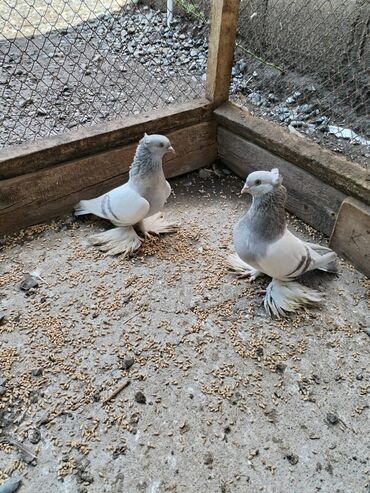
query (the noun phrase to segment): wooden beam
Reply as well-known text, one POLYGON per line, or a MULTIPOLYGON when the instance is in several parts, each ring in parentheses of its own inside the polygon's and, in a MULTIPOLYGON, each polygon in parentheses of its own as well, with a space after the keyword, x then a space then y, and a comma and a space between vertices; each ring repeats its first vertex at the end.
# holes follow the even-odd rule
POLYGON ((226 128, 278 156, 302 168, 316 176, 324 182, 333 186, 347 195, 355 196, 370 205, 370 182, 367 178, 366 170, 359 165, 343 158, 307 139, 303 139, 288 133, 285 129, 274 123, 250 115, 248 111, 232 103, 228 102, 217 108, 214 113, 217 121, 222 127, 226 128))
POLYGON ((240 0, 214 0, 211 4, 211 13, 210 30, 208 48, 208 65, 207 74, 206 97, 211 101, 215 107, 228 100, 229 96, 230 80, 232 65, 233 63, 237 24, 239 13, 240 0))
POLYGON ((283 182, 288 191, 287 209, 292 213, 325 234, 330 235, 334 226, 336 215, 345 196, 343 193, 326 184, 308 172, 254 144, 224 128, 218 126, 218 149, 220 159, 231 169, 243 179, 250 173, 257 170, 270 170, 274 167, 278 167, 283 177, 283 182))
POLYGON ((43 169, 64 162, 136 142, 143 136, 144 132, 151 133, 159 133, 189 126, 211 118, 211 105, 208 100, 203 99, 154 111, 136 116, 119 119, 90 127, 83 127, 77 130, 59 135, 17 146, 13 146, 0 150, 0 179, 6 179, 43 169))
POLYGON ((333 233, 330 239, 330 245, 335 251, 349 259, 354 265, 358 269, 370 278, 370 207, 352 198, 344 200, 340 209, 333 233))
MULTIPOLYGON (((57 216, 71 211, 74 205, 81 199, 88 199, 99 195, 124 182, 128 176, 128 172, 137 144, 135 143, 94 155, 85 157, 17 177, 0 181, 0 235, 11 233, 24 227, 52 219, 57 216)), ((185 128, 167 133, 176 151, 176 156, 167 158, 164 165, 164 170, 167 177, 176 176, 210 164, 217 158, 216 129, 216 122, 204 122, 185 128)))

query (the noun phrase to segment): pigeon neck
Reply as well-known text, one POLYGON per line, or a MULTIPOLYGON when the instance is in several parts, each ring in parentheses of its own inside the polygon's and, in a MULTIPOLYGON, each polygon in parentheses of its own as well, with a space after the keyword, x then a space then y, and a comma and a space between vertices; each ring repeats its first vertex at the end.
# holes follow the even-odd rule
POLYGON ((130 178, 134 178, 136 177, 141 178, 148 175, 149 173, 153 173, 157 172, 162 169, 162 159, 159 157, 153 156, 149 150, 145 146, 140 144, 137 149, 134 158, 133 162, 130 168, 130 178))
POLYGON ((286 227, 286 219, 285 208, 286 196, 287 196, 285 187, 280 186, 271 192, 258 197, 254 197, 250 211, 251 215, 253 215, 257 223, 258 221, 260 232, 270 240, 281 236, 284 234, 286 227))

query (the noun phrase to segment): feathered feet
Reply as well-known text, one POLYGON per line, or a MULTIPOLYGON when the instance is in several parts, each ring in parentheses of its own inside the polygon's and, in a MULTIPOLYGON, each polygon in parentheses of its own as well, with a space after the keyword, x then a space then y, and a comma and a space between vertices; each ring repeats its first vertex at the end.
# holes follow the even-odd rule
POLYGON ((142 241, 132 226, 121 226, 95 235, 90 238, 90 242, 94 245, 98 245, 100 250, 107 253, 109 255, 116 255, 123 254, 124 257, 136 251, 141 245, 142 241))
MULTIPOLYGON (((288 316, 291 313, 298 311, 303 308, 317 306, 323 301, 323 295, 320 293, 296 282, 291 281, 286 282, 273 279, 265 290, 260 290, 256 293, 264 296, 264 306, 267 313, 272 317, 280 318, 288 316)), ((253 268, 243 261, 238 255, 234 254, 227 258, 227 264, 230 270, 240 278, 246 278, 252 281, 264 274, 253 268)))
POLYGON ((176 232, 179 226, 175 223, 166 221, 161 213, 158 213, 146 218, 137 225, 137 229, 144 234, 145 237, 149 237, 152 235, 157 235, 176 232))
POLYGON ((172 233, 176 231, 178 227, 177 224, 165 221, 162 215, 159 213, 145 219, 133 227, 131 226, 125 226, 117 227, 95 235, 90 238, 91 244, 98 246, 100 250, 107 253, 107 255, 117 255, 122 254, 124 257, 134 252, 139 249, 143 240, 137 233, 136 230, 148 238, 152 235, 158 235, 166 233, 172 233))
POLYGON ((323 301, 323 295, 320 293, 296 282, 286 282, 273 279, 268 286, 266 290, 266 294, 264 300, 264 306, 268 314, 272 317, 280 318, 286 316, 290 313, 295 312, 302 308, 317 306, 323 301))
POLYGON ((253 282, 258 276, 264 275, 259 271, 252 267, 242 260, 238 255, 234 254, 235 255, 230 255, 227 259, 227 264, 229 269, 236 274, 238 278, 243 279, 248 279, 253 282))

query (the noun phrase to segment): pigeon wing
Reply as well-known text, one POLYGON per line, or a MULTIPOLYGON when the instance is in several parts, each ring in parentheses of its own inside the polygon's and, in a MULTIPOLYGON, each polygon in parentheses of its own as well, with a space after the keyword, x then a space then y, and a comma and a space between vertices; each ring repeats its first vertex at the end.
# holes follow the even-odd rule
POLYGON ((308 270, 311 270, 314 262, 313 255, 314 252, 298 238, 287 229, 284 234, 280 239, 273 243, 267 248, 266 255, 258 258, 258 263, 264 273, 276 279, 283 280, 291 280, 301 275, 308 270))
POLYGON ((127 226, 136 224, 146 217, 150 208, 149 202, 131 187, 126 182, 126 184, 116 188, 105 194, 95 199, 83 201, 80 201, 79 208, 85 212, 91 213, 108 220, 114 224, 120 226, 127 226))

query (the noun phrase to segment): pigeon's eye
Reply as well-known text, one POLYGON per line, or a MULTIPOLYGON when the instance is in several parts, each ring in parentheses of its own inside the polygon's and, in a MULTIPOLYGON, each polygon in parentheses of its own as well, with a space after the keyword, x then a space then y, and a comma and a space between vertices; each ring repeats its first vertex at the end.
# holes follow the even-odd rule
POLYGON ((257 186, 261 184, 261 179, 260 181, 259 179, 255 181, 255 185, 257 186))
POLYGON ((164 147, 164 144, 162 143, 160 143, 160 147, 164 147))

